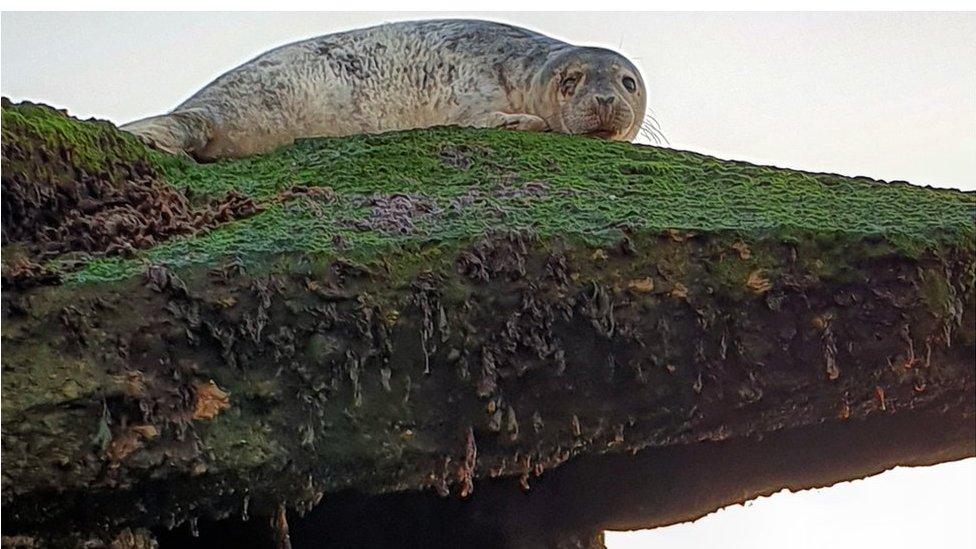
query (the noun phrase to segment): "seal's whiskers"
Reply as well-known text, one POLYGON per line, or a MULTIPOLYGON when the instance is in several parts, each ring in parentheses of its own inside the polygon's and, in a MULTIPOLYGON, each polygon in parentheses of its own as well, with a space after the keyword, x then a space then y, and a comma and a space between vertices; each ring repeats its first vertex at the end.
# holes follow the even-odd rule
POLYGON ((669 141, 660 128, 659 122, 649 112, 640 125, 640 133, 649 139, 653 140, 657 144, 665 144, 670 145, 669 141))

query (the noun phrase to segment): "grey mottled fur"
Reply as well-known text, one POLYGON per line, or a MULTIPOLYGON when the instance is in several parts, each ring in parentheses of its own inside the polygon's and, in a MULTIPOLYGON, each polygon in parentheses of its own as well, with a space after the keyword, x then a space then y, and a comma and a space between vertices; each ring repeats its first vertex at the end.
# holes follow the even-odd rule
POLYGON ((168 114, 140 120, 121 126, 156 147, 174 153, 186 153, 200 159, 243 156, 268 151, 301 137, 337 136, 446 125, 455 125, 590 134, 610 139, 631 140, 638 132, 644 116, 646 93, 639 72, 626 58, 611 50, 574 46, 522 28, 492 22, 471 20, 437 20, 393 23, 318 37, 275 48, 225 73, 168 114), (637 87, 629 91, 622 81, 629 77, 637 87))

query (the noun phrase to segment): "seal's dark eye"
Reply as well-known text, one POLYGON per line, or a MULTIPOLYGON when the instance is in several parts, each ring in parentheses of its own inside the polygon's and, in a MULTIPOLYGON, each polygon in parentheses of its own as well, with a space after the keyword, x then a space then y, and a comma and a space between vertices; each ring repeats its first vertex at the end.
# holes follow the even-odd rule
POLYGON ((621 82, 628 92, 632 93, 636 92, 637 88, 636 83, 634 79, 630 77, 624 77, 621 82))
POLYGON ((570 93, 574 90, 576 86, 579 81, 579 76, 575 74, 568 76, 561 81, 560 86, 561 90, 566 94, 570 93))

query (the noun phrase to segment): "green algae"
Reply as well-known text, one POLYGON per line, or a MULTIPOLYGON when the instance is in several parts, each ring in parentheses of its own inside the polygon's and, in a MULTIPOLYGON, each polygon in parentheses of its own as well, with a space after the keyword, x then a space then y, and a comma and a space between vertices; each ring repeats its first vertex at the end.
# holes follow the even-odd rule
MULTIPOLYGON (((170 240, 127 259, 95 257, 67 278, 75 282, 119 280, 135 275, 149 262, 179 268, 234 257, 252 265, 271 255, 309 254, 322 261, 339 257, 362 261, 398 255, 401 259, 429 247, 455 249, 482 237, 488 232, 527 232, 544 239, 556 237, 590 246, 603 246, 619 240, 623 234, 657 234, 672 228, 703 233, 734 233, 749 241, 768 239, 815 250, 858 247, 860 253, 895 253, 912 258, 945 245, 968 246, 975 240, 976 194, 724 161, 695 153, 554 134, 451 128, 334 138, 307 139, 262 156, 200 164, 152 151, 106 122, 77 121, 47 107, 24 104, 3 109, 3 142, 44 143, 53 150, 69 147, 70 162, 88 171, 103 171, 128 162, 147 161, 171 184, 195 199, 221 196, 234 189, 264 205, 264 212, 196 235, 170 240), (423 201, 429 208, 423 214, 394 212, 395 221, 407 225, 404 231, 380 230, 362 222, 376 213, 371 201, 398 196, 423 201), (298 188, 328 188, 330 201, 288 193, 298 188)), ((56 258, 51 265, 68 267, 56 258)))
POLYGON ((272 428, 252 418, 242 418, 239 410, 232 410, 209 421, 200 423, 198 427, 202 437, 206 440, 207 448, 214 456, 214 464, 218 469, 239 471, 267 464, 270 460, 284 462, 287 458, 287 451, 272 437, 272 428))
POLYGON ((59 352, 45 345, 29 347, 13 348, 4 364, 15 365, 4 372, 4 386, 3 413, 9 417, 31 409, 51 409, 61 406, 69 406, 73 403, 89 399, 108 379, 107 375, 81 360, 65 360, 59 352))
POLYGON ((90 174, 115 175, 120 167, 138 162, 144 162, 160 169, 165 168, 173 170, 189 161, 152 150, 133 136, 120 130, 109 122, 96 120, 82 121, 45 105, 26 103, 11 105, 5 99, 2 111, 2 137, 5 155, 5 171, 32 172, 24 169, 26 164, 41 163, 49 166, 59 160, 70 167, 90 174), (9 151, 19 151, 25 154, 20 159, 17 154, 5 154, 9 151))
MULTIPOLYGON (((620 237, 622 231, 655 233, 674 228, 704 232, 734 231, 749 238, 806 239, 812 233, 821 245, 840 246, 877 236, 910 257, 943 243, 972 239, 976 194, 920 188, 909 185, 802 172, 724 161, 692 153, 557 135, 487 130, 443 128, 372 136, 304 140, 266 156, 181 167, 167 172, 168 181, 197 195, 218 195, 234 188, 264 201, 295 186, 330 188, 336 202, 314 209, 303 203, 275 204, 262 214, 192 238, 169 242, 143 253, 145 259, 178 267, 235 254, 246 259, 266 253, 301 253, 368 258, 416 245, 454 245, 475 240, 489 231, 527 231, 544 238, 557 236, 602 246, 620 237), (368 198, 400 194, 419 196, 431 202, 439 214, 424 217, 408 234, 391 234, 354 228, 355 221, 369 214, 368 198), (346 244, 342 251, 333 246, 336 238, 346 244)), ((132 261, 113 273, 100 263, 77 274, 77 280, 94 280, 131 275, 132 261)))

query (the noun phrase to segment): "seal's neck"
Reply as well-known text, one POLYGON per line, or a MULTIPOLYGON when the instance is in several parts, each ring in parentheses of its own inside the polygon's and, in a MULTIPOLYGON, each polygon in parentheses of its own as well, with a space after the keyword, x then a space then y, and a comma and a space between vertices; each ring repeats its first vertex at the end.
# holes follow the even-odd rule
POLYGON ((546 86, 532 86, 527 88, 527 92, 524 93, 524 102, 522 106, 521 112, 534 115, 544 119, 552 127, 552 122, 558 114, 558 109, 549 96, 549 92, 546 86))
POLYGON ((578 47, 561 42, 556 42, 548 45, 548 51, 535 58, 536 63, 526 69, 526 77, 523 107, 526 113, 535 115, 545 120, 554 129, 559 124, 559 105, 554 96, 554 91, 551 84, 558 71, 566 64, 567 59, 577 55, 578 47))
POLYGON ((523 89, 523 101, 521 107, 527 114, 532 114, 544 119, 552 128, 559 115, 559 107, 552 94, 551 83, 555 74, 554 70, 561 62, 561 58, 574 46, 558 43, 551 46, 545 54, 538 57, 536 63, 526 71, 527 76, 523 89))

